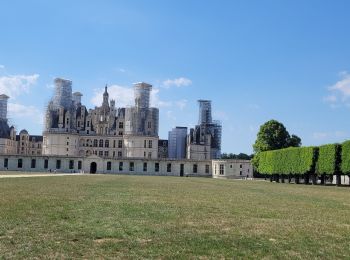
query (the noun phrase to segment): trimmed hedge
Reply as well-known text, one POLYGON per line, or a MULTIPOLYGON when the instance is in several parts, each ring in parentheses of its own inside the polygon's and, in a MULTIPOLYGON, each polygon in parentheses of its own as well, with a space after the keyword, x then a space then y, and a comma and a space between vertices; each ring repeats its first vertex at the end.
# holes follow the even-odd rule
POLYGON ((341 166, 341 171, 345 174, 350 174, 350 141, 347 141, 342 144, 341 161, 342 161, 341 166))
POLYGON ((340 154, 341 146, 338 144, 327 144, 329 145, 324 145, 319 147, 319 154, 316 166, 316 173, 319 175, 325 174, 330 175, 332 175, 338 172, 339 172, 340 164, 340 154))
POLYGON ((280 174, 285 175, 292 174, 301 175, 309 172, 314 170, 317 157, 318 147, 291 147, 291 148, 269 151, 259 153, 259 164, 258 171, 263 174, 267 174, 269 175, 276 174, 280 174))

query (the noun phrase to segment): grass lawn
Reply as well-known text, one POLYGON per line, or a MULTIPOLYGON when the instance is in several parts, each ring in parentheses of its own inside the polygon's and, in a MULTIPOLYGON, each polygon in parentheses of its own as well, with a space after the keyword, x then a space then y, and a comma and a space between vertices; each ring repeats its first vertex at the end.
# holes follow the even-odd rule
POLYGON ((17 178, 0 179, 0 258, 181 258, 304 258, 350 258, 350 189, 346 188, 279 184, 260 181, 234 181, 194 178, 89 175, 79 176, 17 178))

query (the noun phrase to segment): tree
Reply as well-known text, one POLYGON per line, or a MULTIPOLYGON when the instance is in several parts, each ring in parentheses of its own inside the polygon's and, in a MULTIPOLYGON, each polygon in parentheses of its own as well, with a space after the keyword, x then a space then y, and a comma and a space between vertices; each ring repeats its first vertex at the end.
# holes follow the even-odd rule
POLYGON ((221 157, 221 159, 232 159, 247 160, 251 160, 253 157, 253 155, 248 155, 244 153, 240 153, 237 155, 238 154, 229 153, 231 154, 223 153, 221 157))
POLYGON ((265 151, 280 149, 290 147, 299 147, 301 144, 301 140, 298 136, 294 135, 291 136, 283 124, 275 120, 270 120, 261 126, 257 136, 257 140, 253 146, 254 151, 257 153, 265 151))

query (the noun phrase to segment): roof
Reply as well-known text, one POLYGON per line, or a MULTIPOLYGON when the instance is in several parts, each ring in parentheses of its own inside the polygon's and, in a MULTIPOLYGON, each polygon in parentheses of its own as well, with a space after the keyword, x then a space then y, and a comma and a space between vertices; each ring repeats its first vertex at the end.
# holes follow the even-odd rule
POLYGON ((9 99, 9 96, 5 95, 6 94, 1 94, 0 97, 0 99, 9 99))
POLYGON ((10 128, 7 122, 7 120, 0 120, 0 138, 10 138, 10 128))
POLYGON ((27 134, 28 135, 29 134, 27 130, 26 129, 22 129, 19 134, 22 135, 23 134, 27 134))

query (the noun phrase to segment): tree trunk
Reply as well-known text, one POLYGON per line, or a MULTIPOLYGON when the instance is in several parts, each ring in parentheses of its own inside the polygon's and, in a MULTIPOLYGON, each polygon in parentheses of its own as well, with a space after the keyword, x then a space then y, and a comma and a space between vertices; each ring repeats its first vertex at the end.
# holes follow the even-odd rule
POLYGON ((296 175, 295 178, 295 183, 298 184, 300 183, 300 180, 298 175, 296 175))
POLYGON ((341 176, 342 175, 338 174, 336 176, 336 184, 337 186, 341 186, 341 176))
POLYGON ((270 182, 274 181, 273 180, 273 176, 271 174, 270 176, 270 182))
POLYGON ((309 174, 305 174, 304 177, 304 183, 305 185, 309 184, 309 174))
POLYGON ((283 174, 281 177, 281 182, 284 183, 285 183, 285 176, 283 174))
POLYGON ((279 174, 276 174, 276 182, 279 183, 280 182, 280 178, 279 174))
POLYGON ((321 185, 325 185, 325 174, 322 174, 321 177, 321 185))
POLYGON ((289 173, 288 178, 288 183, 291 183, 291 175, 289 173))
POLYGON ((317 176, 318 175, 314 174, 312 176, 312 184, 315 185, 317 184, 317 176))

